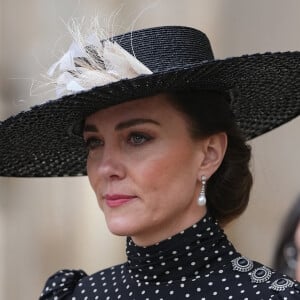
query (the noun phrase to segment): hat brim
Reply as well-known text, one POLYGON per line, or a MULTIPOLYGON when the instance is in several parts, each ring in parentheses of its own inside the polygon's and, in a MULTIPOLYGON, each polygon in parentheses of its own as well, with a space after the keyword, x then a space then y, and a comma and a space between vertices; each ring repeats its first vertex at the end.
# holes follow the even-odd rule
POLYGON ((126 79, 93 89, 46 102, 9 118, 0 124, 0 176, 25 177, 50 177, 86 175, 86 159, 87 155, 82 138, 73 133, 74 126, 91 114, 95 111, 132 100, 149 96, 162 92, 195 89, 208 89, 227 90, 234 89, 235 93, 230 104, 238 125, 247 140, 252 139, 277 127, 300 115, 300 52, 286 52, 284 53, 274 53, 256 54, 198 63, 179 69, 172 69, 164 72, 147 75, 142 75, 133 79, 126 79))

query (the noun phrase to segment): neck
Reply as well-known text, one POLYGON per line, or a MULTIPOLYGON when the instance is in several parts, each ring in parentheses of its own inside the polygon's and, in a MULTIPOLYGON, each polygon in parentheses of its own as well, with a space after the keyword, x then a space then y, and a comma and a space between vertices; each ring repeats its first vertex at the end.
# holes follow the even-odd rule
POLYGON ((213 268, 218 264, 223 264, 232 260, 237 255, 235 250, 227 239, 223 231, 212 217, 207 215, 192 226, 169 238, 151 246, 147 247, 142 247, 135 245, 131 238, 127 238, 127 248, 126 252, 128 258, 127 265, 133 277, 138 281, 157 281, 161 282, 166 281, 189 277, 200 278, 202 272, 207 273, 207 268, 213 268))
POLYGON ((165 224, 162 225, 160 222, 156 229, 155 222, 154 220, 153 225, 147 232, 143 231, 142 233, 131 236, 131 238, 135 244, 135 245, 143 247, 151 246, 169 238, 170 237, 175 235, 188 228, 197 222, 205 216, 207 212, 206 206, 201 207, 197 206, 195 210, 192 211, 189 215, 185 215, 184 218, 180 218, 182 216, 178 216, 178 218, 171 220, 166 220, 165 224), (180 222, 179 220, 183 220, 180 222))

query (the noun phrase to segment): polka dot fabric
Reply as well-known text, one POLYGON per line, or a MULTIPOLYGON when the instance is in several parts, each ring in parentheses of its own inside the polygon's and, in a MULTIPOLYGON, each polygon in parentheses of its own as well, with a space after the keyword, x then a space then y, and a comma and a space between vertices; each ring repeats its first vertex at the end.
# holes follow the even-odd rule
POLYGON ((247 300, 258 299, 262 300, 273 299, 300 299, 300 284, 285 276, 276 272, 269 268, 240 255, 228 240, 220 227, 209 215, 196 224, 172 237, 150 247, 138 247, 129 237, 127 241, 127 255, 128 259, 126 263, 109 268, 89 276, 82 271, 74 270, 61 270, 48 279, 42 294, 40 300, 51 299, 56 300, 115 300, 119 299, 134 300, 160 300, 173 299, 177 300, 192 299, 203 300, 216 299, 230 299, 247 300))

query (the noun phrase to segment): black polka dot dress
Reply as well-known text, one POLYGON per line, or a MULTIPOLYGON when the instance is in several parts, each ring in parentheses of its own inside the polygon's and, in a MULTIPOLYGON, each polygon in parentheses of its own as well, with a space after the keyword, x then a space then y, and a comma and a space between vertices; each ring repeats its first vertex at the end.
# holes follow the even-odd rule
POLYGON ((300 299, 300 284, 285 276, 278 273, 267 267, 240 255, 234 248, 213 218, 207 216, 196 224, 172 237, 157 244, 147 247, 138 247, 129 237, 127 241, 127 253, 128 259, 126 263, 109 268, 89 276, 85 272, 78 270, 61 270, 49 278, 39 300, 51 299, 56 300, 152 300, 191 300, 230 299, 247 300, 258 299, 262 300, 273 299, 300 299))

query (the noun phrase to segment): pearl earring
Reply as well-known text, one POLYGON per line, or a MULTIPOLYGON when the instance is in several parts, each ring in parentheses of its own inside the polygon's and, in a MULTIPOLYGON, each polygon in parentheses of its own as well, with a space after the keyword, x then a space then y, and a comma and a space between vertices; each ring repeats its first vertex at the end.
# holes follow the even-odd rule
POLYGON ((198 198, 197 202, 199 206, 205 206, 206 204, 205 185, 206 187, 206 176, 202 175, 204 176, 201 176, 201 181, 202 185, 199 197, 198 198))

